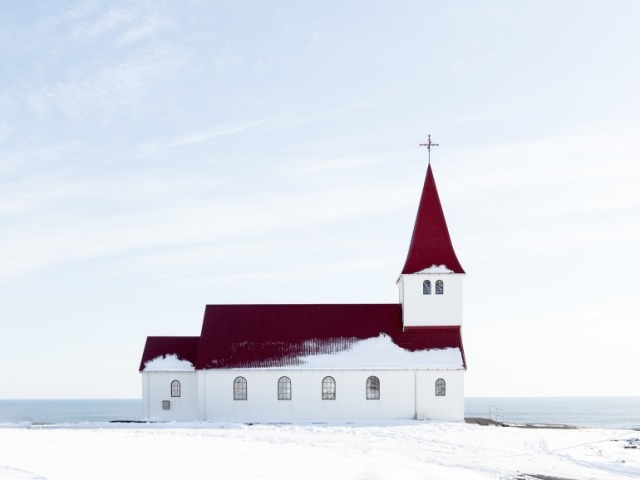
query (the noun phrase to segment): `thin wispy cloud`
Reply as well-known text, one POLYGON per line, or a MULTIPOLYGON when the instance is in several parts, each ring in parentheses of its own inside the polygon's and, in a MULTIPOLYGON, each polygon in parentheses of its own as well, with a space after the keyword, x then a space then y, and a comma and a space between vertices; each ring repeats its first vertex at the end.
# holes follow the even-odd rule
POLYGON ((351 261, 332 261, 319 264, 306 263, 303 270, 295 266, 277 270, 256 272, 249 272, 226 275, 219 280, 241 282, 252 281, 259 281, 281 279, 306 279, 311 278, 320 274, 326 275, 327 274, 335 275, 361 273, 369 272, 376 269, 377 265, 397 260, 395 257, 380 256, 382 257, 370 257, 365 260, 351 261))
POLYGON ((456 189, 484 189, 488 187, 511 186, 538 188, 543 184, 547 187, 551 184, 562 184, 570 188, 572 184, 590 188, 593 183, 605 179, 614 181, 621 186, 628 186, 640 178, 640 170, 633 167, 635 161, 633 152, 640 150, 640 138, 635 134, 640 125, 630 126, 611 125, 607 127, 601 126, 586 127, 583 131, 559 135, 547 136, 525 141, 503 143, 456 150, 445 155, 441 168, 449 169, 449 160, 454 164, 470 165, 478 164, 486 167, 479 170, 479 176, 466 175, 464 169, 450 187, 456 189))
POLYGON ((227 136, 240 134, 267 125, 270 120, 257 120, 249 122, 237 124, 216 125, 203 130, 199 130, 186 134, 180 136, 168 141, 147 143, 141 147, 141 152, 146 153, 151 153, 169 149, 191 145, 227 136))
POLYGON ((116 45, 121 46, 125 46, 153 36, 155 34, 164 27, 168 25, 168 23, 166 19, 157 15, 153 15, 153 16, 146 18, 141 22, 136 22, 134 27, 126 30, 126 31, 119 35, 116 41, 116 45))
POLYGON ((379 196, 377 189, 352 185, 329 185, 292 196, 288 194, 262 193, 258 190, 246 192, 243 198, 229 205, 224 194, 215 196, 216 186, 211 180, 199 177, 177 179, 173 172, 167 171, 148 183, 141 174, 114 175, 104 178, 73 178, 51 173, 29 178, 4 191, 5 208, 0 208, 0 215, 15 217, 14 227, 10 233, 0 239, 0 249, 8 255, 0 259, 1 276, 21 275, 27 272, 73 260, 123 254, 139 248, 187 248, 195 243, 211 244, 236 238, 286 237, 293 229, 325 227, 352 219, 370 218, 396 209, 405 199, 387 188, 388 198, 379 196), (96 207, 101 212, 98 217, 92 213, 96 207), (209 189, 209 196, 202 196, 209 189))
POLYGON ((304 163, 297 162, 286 167, 286 171, 292 174, 301 175, 310 175, 318 173, 334 172, 346 170, 355 170, 365 168, 368 166, 381 163, 383 160, 374 156, 363 156, 361 157, 329 157, 323 158, 313 157, 304 159, 304 163))
POLYGON ((95 72, 84 72, 74 75, 70 80, 49 85, 42 85, 35 89, 23 93, 27 105, 40 118, 59 112, 70 118, 78 120, 87 117, 108 116, 121 109, 127 110, 149 96, 148 92, 159 80, 179 67, 180 57, 171 50, 157 50, 141 53, 118 63, 107 65, 95 72))
MULTIPOLYGON (((158 9, 133 4, 125 7, 113 7, 105 12, 93 12, 98 17, 91 21, 86 20, 76 25, 70 33, 71 38, 75 41, 84 41, 95 37, 106 36, 110 37, 115 45, 121 47, 157 35, 162 29, 170 24, 166 17, 158 13, 158 9)), ((67 18, 69 20, 77 20, 80 15, 67 18)), ((89 8, 81 12, 85 15, 91 12, 89 8)))
POLYGON ((86 1, 74 3, 70 5, 68 4, 61 8, 61 12, 59 13, 50 14, 41 19, 39 23, 39 28, 45 28, 49 29, 69 22, 70 21, 75 21, 81 18, 92 14, 100 8, 99 3, 95 0, 86 0, 86 1))
MULTIPOLYGON (((72 156, 77 153, 82 144, 80 141, 70 141, 66 142, 56 142, 51 144, 33 147, 29 149, 22 149, 15 151, 7 149, 4 150, 0 149, 0 181, 5 181, 4 185, 3 194, 7 194, 7 191, 19 185, 20 180, 25 178, 32 179, 37 176, 37 172, 50 169, 58 162, 67 162, 68 157, 72 156), (11 180, 6 178, 12 176, 11 180)), ((29 188, 23 188, 21 192, 25 193, 30 192, 29 188)), ((4 208, 10 207, 11 202, 5 202, 4 208)))
POLYGON ((136 19, 137 13, 135 8, 111 8, 104 13, 101 13, 96 20, 84 22, 73 29, 71 33, 71 37, 79 41, 88 37, 95 37, 111 31, 115 29, 119 29, 125 26, 131 25, 136 19))

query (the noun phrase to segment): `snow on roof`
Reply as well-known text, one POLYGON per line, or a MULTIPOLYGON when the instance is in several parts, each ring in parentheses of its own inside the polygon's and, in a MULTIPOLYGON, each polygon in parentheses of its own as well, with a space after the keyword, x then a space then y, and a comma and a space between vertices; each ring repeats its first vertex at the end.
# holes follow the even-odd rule
MULTIPOLYGON (((272 304, 268 305, 208 305, 205 310, 200 343, 197 350, 196 369, 258 368, 303 367, 312 357, 329 355, 339 357, 346 355, 364 340, 375 340, 383 334, 388 340, 370 343, 384 350, 394 344, 400 351, 417 352, 431 350, 458 349, 464 366, 464 353, 459 326, 424 327, 402 330, 402 307, 398 304, 272 304)), ((368 361, 372 362, 379 353, 373 348, 368 361)))
MULTIPOLYGON (((422 350, 413 352, 402 348, 395 344, 389 336, 384 333, 375 338, 354 341, 348 348, 336 353, 318 354, 300 357, 296 369, 303 369, 365 368, 388 369, 428 367, 432 368, 453 369, 464 369, 462 354, 459 348, 453 348, 422 350)), ((277 367, 280 369, 289 367, 277 367)))
POLYGON ((448 268, 444 265, 432 265, 432 266, 415 273, 454 273, 453 271, 448 268))
POLYGON ((166 357, 172 355, 181 360, 185 360, 195 365, 200 337, 192 336, 187 337, 181 336, 149 336, 146 341, 142 357, 138 371, 144 371, 147 363, 159 357, 166 357))
POLYGON ((195 366, 190 361, 181 359, 175 354, 171 354, 167 355, 161 355, 144 363, 144 371, 184 371, 195 371, 195 366))
POLYGON ((409 249, 402 274, 407 274, 419 272, 429 265, 444 265, 454 273, 465 273, 457 258, 453 247, 430 164, 427 172, 409 249))
POLYGON ((314 362, 327 361, 328 356, 335 356, 340 366, 349 361, 361 365, 365 355, 357 353, 367 347, 369 367, 380 357, 388 368, 397 368, 401 361, 407 369, 419 365, 448 368, 466 368, 460 326, 429 326, 402 329, 402 307, 398 304, 272 304, 268 305, 210 305, 206 307, 200 337, 147 337, 139 371, 150 371, 156 364, 149 366, 148 362, 174 355, 177 359, 189 362, 196 370, 244 368, 308 368, 314 362), (442 360, 447 349, 452 356, 442 360), (412 352, 421 355, 407 355, 412 352))

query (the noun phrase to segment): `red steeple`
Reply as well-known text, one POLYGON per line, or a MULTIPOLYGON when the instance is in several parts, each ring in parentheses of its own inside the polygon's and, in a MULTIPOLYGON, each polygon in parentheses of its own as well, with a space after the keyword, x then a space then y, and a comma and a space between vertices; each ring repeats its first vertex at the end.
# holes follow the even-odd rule
POLYGON ((435 265, 437 266, 444 265, 454 273, 465 273, 458 260, 453 248, 431 168, 429 164, 418 210, 409 250, 402 274, 415 273, 435 265))

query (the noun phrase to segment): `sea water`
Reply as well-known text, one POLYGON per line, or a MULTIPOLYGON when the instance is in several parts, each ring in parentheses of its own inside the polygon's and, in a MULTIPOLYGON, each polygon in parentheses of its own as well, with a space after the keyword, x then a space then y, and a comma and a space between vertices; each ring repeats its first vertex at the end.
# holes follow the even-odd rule
MULTIPOLYGON (((509 423, 548 424, 564 424, 584 427, 640 429, 640 397, 516 397, 488 398, 465 398, 465 416, 497 419, 509 423)), ((138 399, 124 399, 122 400, 0 400, 0 424, 77 424, 85 422, 133 421, 142 421, 142 401, 138 399)))
POLYGON ((138 399, 105 399, 97 400, 0 400, 0 424, 26 423, 35 424, 74 424, 86 422, 133 421, 142 420, 142 401, 138 399))
POLYGON ((584 427, 635 429, 640 429, 640 397, 514 397, 492 398, 465 398, 465 417, 476 417, 489 418, 507 423, 523 424, 560 424, 584 427))

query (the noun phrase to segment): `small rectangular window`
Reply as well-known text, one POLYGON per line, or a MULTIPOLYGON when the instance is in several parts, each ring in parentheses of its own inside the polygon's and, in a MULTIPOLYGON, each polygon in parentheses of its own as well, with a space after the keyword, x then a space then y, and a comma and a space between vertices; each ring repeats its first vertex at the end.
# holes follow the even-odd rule
POLYGON ((168 400, 163 400, 162 403, 162 409, 165 410, 170 410, 170 401, 168 400))

